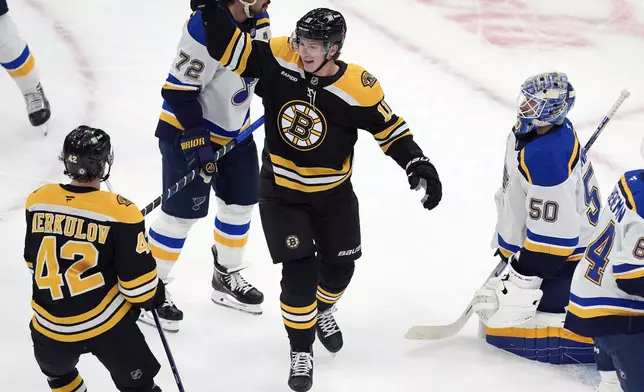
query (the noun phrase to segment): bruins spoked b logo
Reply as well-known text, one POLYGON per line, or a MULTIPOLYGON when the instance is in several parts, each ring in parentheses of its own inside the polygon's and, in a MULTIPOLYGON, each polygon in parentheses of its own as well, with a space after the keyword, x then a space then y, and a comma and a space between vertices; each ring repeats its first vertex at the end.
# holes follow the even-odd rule
POLYGON ((295 100, 285 104, 280 111, 278 118, 278 124, 282 138, 290 145, 299 150, 306 151, 314 149, 320 145, 324 140, 327 130, 327 123, 322 113, 314 106, 305 101, 295 100))

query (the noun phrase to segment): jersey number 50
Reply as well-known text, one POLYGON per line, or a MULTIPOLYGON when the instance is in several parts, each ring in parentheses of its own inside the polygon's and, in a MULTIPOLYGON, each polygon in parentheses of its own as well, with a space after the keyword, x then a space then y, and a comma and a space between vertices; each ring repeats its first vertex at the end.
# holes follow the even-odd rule
POLYGON ((536 220, 542 219, 547 222, 552 223, 556 221, 558 217, 559 206, 556 202, 552 201, 544 201, 540 199, 532 198, 531 197, 529 207, 529 215, 531 219, 536 220))
POLYGON ((100 271, 87 276, 82 276, 90 269, 97 266, 99 253, 95 246, 89 242, 68 240, 60 249, 61 254, 57 255, 56 236, 46 236, 42 240, 37 256, 34 274, 37 287, 42 290, 47 289, 49 290, 53 300, 59 300, 63 298, 62 288, 66 282, 71 296, 76 296, 98 288, 106 284, 100 271), (77 255, 82 257, 75 262, 62 274, 60 270, 59 258, 74 261, 77 255))

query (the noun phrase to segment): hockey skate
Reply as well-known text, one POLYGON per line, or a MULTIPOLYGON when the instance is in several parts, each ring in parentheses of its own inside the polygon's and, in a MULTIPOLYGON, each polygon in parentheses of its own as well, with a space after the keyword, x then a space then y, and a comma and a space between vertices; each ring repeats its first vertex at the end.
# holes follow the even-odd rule
POLYGON ((39 127, 45 136, 48 132, 47 120, 48 121, 51 115, 50 106, 49 102, 46 97, 40 83, 35 88, 26 92, 23 97, 24 97, 30 123, 35 127, 39 127))
MULTIPOLYGON (((156 309, 157 313, 159 317, 159 321, 163 330, 171 333, 175 333, 179 331, 179 323, 183 318, 183 312, 176 307, 172 300, 166 285, 166 299, 162 305, 156 309)), ((139 320, 145 323, 157 327, 151 311, 141 310, 139 320)))
POLYGON ((218 257, 216 247, 213 245, 211 249, 214 259, 214 269, 212 283, 213 292, 210 299, 216 304, 235 309, 255 315, 262 315, 261 305, 264 298, 262 293, 243 278, 239 272, 243 267, 233 270, 229 270, 225 268, 218 263, 218 257))
POLYGON ((300 392, 305 392, 310 390, 313 384, 313 371, 314 359, 312 351, 308 352, 299 352, 291 351, 291 359, 288 384, 293 391, 300 392))
POLYGON ((336 311, 335 305, 328 309, 318 313, 318 320, 316 324, 316 333, 318 338, 322 344, 333 356, 343 348, 343 340, 342 333, 334 318, 332 313, 336 311))

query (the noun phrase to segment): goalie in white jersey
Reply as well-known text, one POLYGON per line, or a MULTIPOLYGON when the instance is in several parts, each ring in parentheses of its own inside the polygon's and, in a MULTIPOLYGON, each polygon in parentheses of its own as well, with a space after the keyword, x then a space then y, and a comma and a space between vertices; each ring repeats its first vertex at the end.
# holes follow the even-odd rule
POLYGON ((517 121, 507 140, 503 185, 495 195, 498 218, 493 246, 509 266, 501 277, 491 279, 476 293, 474 309, 486 327, 486 340, 491 344, 526 358, 555 364, 585 362, 594 362, 591 340, 562 330, 571 281, 575 266, 582 255, 600 215, 601 199, 593 169, 577 137, 572 124, 566 117, 575 102, 575 92, 565 73, 552 72, 535 75, 524 81, 519 97, 517 121))
MULTIPOLYGON (((264 295, 240 275, 245 246, 247 242, 253 206, 258 202, 259 167, 257 150, 251 134, 215 164, 213 153, 250 126, 250 105, 258 79, 241 77, 223 67, 208 54, 200 11, 195 11, 185 25, 169 75, 162 89, 163 105, 156 132, 162 157, 163 188, 168 189, 191 169, 199 167, 202 174, 171 198, 163 202, 160 214, 149 230, 150 247, 158 265, 159 277, 167 283, 169 273, 178 259, 190 229, 197 220, 207 216, 211 186, 216 196, 217 212, 213 229, 214 244, 211 248, 214 259, 213 290, 211 299, 216 303, 254 314, 260 314, 264 295)), ((236 21, 238 27, 257 39, 268 40, 270 36, 269 20, 266 11, 270 0, 228 0, 230 17, 236 21)), ((163 326, 167 331, 177 331, 183 315, 167 293, 165 304, 157 310, 163 326)), ((143 312, 141 319, 153 324, 150 312, 143 312)))
POLYGON ((603 381, 601 392, 615 392, 619 391, 632 392, 644 392, 644 373, 641 368, 644 355, 644 170, 627 171, 620 179, 607 200, 607 208, 603 212, 584 256, 576 269, 571 287, 570 301, 565 324, 566 328, 580 335, 593 337, 598 352, 597 365, 603 381), (609 375, 605 372, 614 369, 618 370, 609 375))

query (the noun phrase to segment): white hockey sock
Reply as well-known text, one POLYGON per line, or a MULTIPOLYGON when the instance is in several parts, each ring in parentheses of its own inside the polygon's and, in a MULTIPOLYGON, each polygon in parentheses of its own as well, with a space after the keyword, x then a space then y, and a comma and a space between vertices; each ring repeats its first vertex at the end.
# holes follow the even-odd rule
POLYGON ((218 263, 229 270, 238 270, 242 264, 244 254, 249 232, 252 213, 253 205, 247 206, 227 204, 222 200, 217 197, 217 215, 215 220, 214 235, 214 239, 218 254, 218 263))
POLYGON ((149 240, 151 251, 157 262, 158 275, 161 280, 166 281, 180 254, 183 247, 189 231, 197 219, 184 219, 171 216, 161 211, 157 219, 154 221, 149 230, 149 240))
POLYGON ((17 27, 11 18, 8 13, 0 16, 0 63, 14 80, 24 95, 28 91, 36 88, 40 81, 40 77, 33 57, 26 42, 21 37, 17 27))

